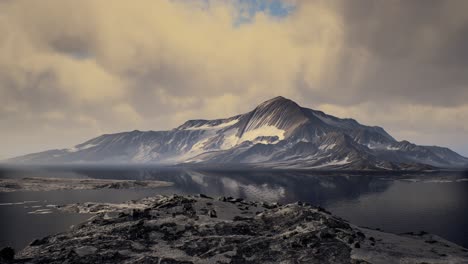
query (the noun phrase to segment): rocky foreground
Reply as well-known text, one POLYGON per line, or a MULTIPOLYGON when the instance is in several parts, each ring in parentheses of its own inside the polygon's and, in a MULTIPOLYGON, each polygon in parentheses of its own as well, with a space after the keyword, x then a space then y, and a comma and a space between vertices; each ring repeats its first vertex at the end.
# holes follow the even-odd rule
POLYGON ((121 204, 96 204, 90 203, 65 206, 62 210, 96 213, 91 219, 67 232, 36 240, 16 255, 12 263, 267 263, 468 263, 468 250, 433 235, 423 233, 398 235, 357 227, 329 213, 321 208, 302 203, 283 205, 255 202, 223 197, 215 199, 202 195, 196 196, 159 196, 121 204))

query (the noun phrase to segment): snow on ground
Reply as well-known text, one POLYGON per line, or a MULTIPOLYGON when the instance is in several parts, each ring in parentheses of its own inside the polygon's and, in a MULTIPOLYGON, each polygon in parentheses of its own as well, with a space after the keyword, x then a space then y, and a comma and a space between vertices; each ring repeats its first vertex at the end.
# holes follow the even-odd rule
POLYGON ((350 157, 345 157, 344 159, 340 160, 333 160, 329 162, 319 165, 311 167, 312 168, 320 168, 332 166, 344 165, 350 163, 349 158, 350 157))
POLYGON ((328 145, 326 144, 319 146, 319 149, 322 150, 327 150, 332 149, 337 145, 333 143, 333 144, 328 145))
MULTIPOLYGON (((223 141, 219 149, 210 149, 213 150, 225 150, 230 149, 246 141, 250 141, 256 143, 268 144, 268 140, 254 141, 259 137, 272 137, 276 136, 279 140, 274 143, 284 139, 285 131, 273 126, 265 126, 256 129, 245 132, 240 138, 235 134, 239 133, 237 128, 233 128, 222 131, 223 135, 223 141)), ((205 148, 206 143, 214 137, 219 135, 220 132, 218 128, 231 126, 226 123, 215 127, 216 129, 212 129, 206 130, 202 137, 192 147, 188 152, 181 156, 177 157, 177 160, 182 161, 196 161, 191 158, 210 150, 205 148)), ((234 120, 228 123, 232 123, 238 120, 234 120)), ((198 130, 202 127, 197 127, 198 130)))
POLYGON ((262 137, 278 137, 278 140, 273 143, 276 143, 284 139, 285 130, 279 129, 274 126, 265 126, 258 128, 244 132, 240 139, 237 135, 237 129, 233 130, 226 131, 224 135, 224 140, 221 149, 229 149, 244 142, 249 141, 256 143, 269 144, 267 140, 256 141, 257 138, 262 137))
POLYGON ((385 149, 390 150, 400 150, 400 148, 398 147, 387 146, 387 148, 385 149))
POLYGON ((270 137, 276 136, 280 139, 278 140, 282 140, 285 138, 284 133, 285 135, 285 130, 279 129, 277 127, 273 126, 263 126, 258 128, 244 132, 238 143, 241 143, 245 141, 254 141, 256 138, 264 136, 272 136, 270 137))
POLYGON ((230 129, 224 133, 224 140, 221 146, 221 149, 226 150, 224 149, 229 149, 233 147, 238 144, 239 139, 236 135, 238 131, 238 129, 230 129))
POLYGON ((71 148, 67 149, 68 152, 75 152, 91 148, 97 146, 97 144, 89 144, 79 147, 76 146, 71 148))
POLYGON ((394 151, 396 150, 400 150, 400 148, 399 147, 395 147, 391 145, 387 144, 383 144, 374 142, 371 142, 366 145, 364 145, 370 149, 378 149, 394 151))
POLYGON ((154 146, 150 145, 140 145, 136 153, 132 158, 132 162, 143 162, 150 161, 155 158, 160 154, 158 153, 151 152, 154 146))
POLYGON ((211 139, 211 137, 207 137, 203 139, 194 144, 189 152, 189 153, 194 154, 199 154, 205 150, 204 148, 206 143, 211 139))
POLYGON ((221 123, 218 125, 212 125, 206 124, 201 126, 195 127, 191 127, 184 129, 187 130, 202 130, 213 129, 217 130, 234 125, 234 124, 238 123, 239 120, 238 119, 234 119, 234 120, 225 123, 221 123))

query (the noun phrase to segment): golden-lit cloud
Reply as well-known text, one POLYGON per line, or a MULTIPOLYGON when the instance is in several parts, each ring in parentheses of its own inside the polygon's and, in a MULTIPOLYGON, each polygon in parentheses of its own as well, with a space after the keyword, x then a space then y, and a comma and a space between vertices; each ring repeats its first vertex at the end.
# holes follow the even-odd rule
POLYGON ((239 23, 239 18, 245 15, 246 2, 224 1, 177 1, 161 0, 117 1, 91 0, 87 1, 57 0, 32 1, 16 0, 0 2, 0 128, 6 136, 2 137, 5 157, 52 147, 66 147, 98 134, 137 129, 147 130, 169 129, 190 118, 218 118, 245 112, 262 101, 277 95, 288 97, 306 106, 318 108, 388 128, 391 132, 417 140, 419 133, 428 133, 427 141, 436 140, 438 135, 454 131, 467 131, 459 123, 468 123, 467 101, 468 97, 467 53, 462 44, 468 42, 468 20, 462 11, 465 1, 440 2, 432 9, 422 2, 395 3, 360 1, 350 4, 346 1, 284 1, 293 7, 288 15, 279 17, 267 11, 258 10, 244 23, 239 23), (424 122, 441 126, 429 128, 424 122), (451 121, 453 116, 458 115, 459 121, 451 121), (29 135, 33 127, 35 136, 29 135))

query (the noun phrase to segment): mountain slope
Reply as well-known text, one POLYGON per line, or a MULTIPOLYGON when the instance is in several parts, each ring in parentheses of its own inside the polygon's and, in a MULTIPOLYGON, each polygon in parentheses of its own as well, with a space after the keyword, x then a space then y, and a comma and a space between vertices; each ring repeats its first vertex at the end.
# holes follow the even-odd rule
POLYGON ((276 97, 261 104, 250 112, 224 119, 208 120, 190 120, 175 129, 167 131, 135 131, 113 134, 103 135, 68 149, 52 150, 13 158, 7 162, 24 163, 144 163, 169 164, 189 163, 196 164, 247 164, 258 167, 281 168, 346 169, 426 169, 436 167, 451 168, 468 166, 468 159, 446 148, 431 146, 419 146, 406 141, 397 141, 381 127, 363 125, 352 119, 342 119, 314 110, 302 107, 290 100, 282 97, 276 97))

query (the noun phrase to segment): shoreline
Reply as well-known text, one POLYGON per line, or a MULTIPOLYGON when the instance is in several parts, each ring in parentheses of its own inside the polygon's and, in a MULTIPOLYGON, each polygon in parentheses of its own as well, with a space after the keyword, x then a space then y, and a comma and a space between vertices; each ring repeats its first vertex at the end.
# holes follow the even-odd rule
POLYGON ((0 178, 0 192, 31 191, 75 190, 111 189, 121 189, 144 188, 155 188, 172 186, 172 182, 153 180, 126 180, 104 179, 82 178, 62 178, 40 177, 16 177, 14 178, 0 178))

